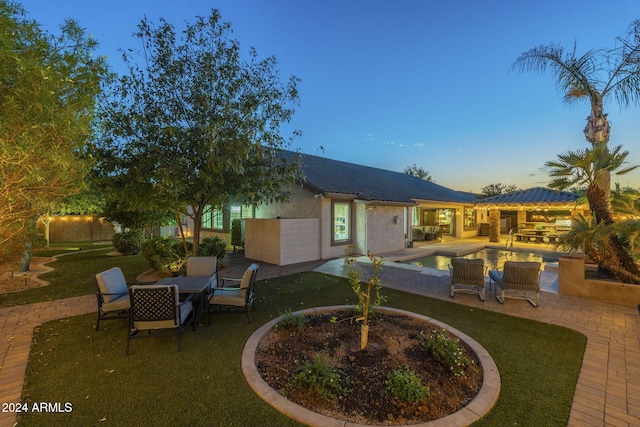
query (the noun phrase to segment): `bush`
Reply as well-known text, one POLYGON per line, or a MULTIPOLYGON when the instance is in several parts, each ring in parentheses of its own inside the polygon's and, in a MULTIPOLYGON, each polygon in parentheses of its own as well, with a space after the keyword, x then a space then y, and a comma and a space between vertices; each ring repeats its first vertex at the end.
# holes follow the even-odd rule
POLYGON ((231 243, 235 251, 237 247, 244 247, 243 224, 242 220, 238 219, 233 219, 231 226, 231 243))
POLYGON ((183 242, 161 237, 157 237, 148 240, 143 243, 141 250, 141 254, 149 263, 153 269, 163 272, 177 273, 181 270, 186 260, 182 243, 183 242))
POLYGON ((124 255, 135 255, 140 252, 143 240, 143 237, 141 232, 137 230, 133 230, 125 232, 113 234, 112 242, 116 250, 120 253, 124 255))
POLYGON ((391 394, 396 401, 406 403, 416 403, 424 401, 429 397, 430 393, 429 387, 422 384, 421 378, 416 375, 416 373, 408 368, 404 370, 395 370, 389 373, 385 382, 387 392, 391 394))
POLYGON ((201 240, 200 247, 199 246, 198 256, 216 256, 219 260, 225 257, 226 253, 226 242, 218 237, 208 237, 201 240))
POLYGON ((466 376, 467 369, 475 369, 473 362, 466 357, 460 347, 458 338, 454 339, 447 337, 442 331, 433 331, 433 335, 429 336, 421 343, 422 347, 429 351, 433 355, 435 359, 447 366, 450 371, 456 376, 466 376))
POLYGON ((287 387, 290 389, 304 388, 316 391, 322 399, 327 400, 335 399, 339 395, 346 395, 350 392, 344 385, 348 382, 342 376, 340 371, 332 366, 329 356, 325 353, 317 353, 312 361, 307 361, 299 366, 297 373, 287 387))
POLYGON ((293 314, 290 308, 284 312, 282 320, 276 325, 276 329, 296 329, 300 332, 304 331, 305 328, 309 322, 308 318, 306 316, 299 314, 293 314))

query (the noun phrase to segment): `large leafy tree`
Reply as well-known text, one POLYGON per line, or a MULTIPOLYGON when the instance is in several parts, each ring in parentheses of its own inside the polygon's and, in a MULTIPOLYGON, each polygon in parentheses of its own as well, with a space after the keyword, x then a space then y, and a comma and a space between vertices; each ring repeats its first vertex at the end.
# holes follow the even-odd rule
POLYGON ((97 58, 92 55, 97 43, 74 21, 68 20, 61 27, 60 35, 55 36, 43 31, 35 21, 27 19, 24 9, 17 4, 0 0, 0 246, 6 252, 11 247, 20 247, 21 239, 27 229, 35 224, 36 218, 62 197, 81 191, 84 178, 92 163, 83 148, 93 135, 92 126, 95 99, 100 90, 100 81, 108 72, 104 58, 97 58))
MULTIPOLYGON (((592 146, 608 144, 611 134, 611 128, 605 112, 605 102, 612 99, 618 103, 620 107, 627 107, 631 105, 640 105, 640 20, 636 20, 630 26, 624 37, 617 38, 615 47, 610 49, 592 49, 581 55, 577 54, 575 45, 572 51, 565 51, 562 47, 555 44, 543 45, 530 49, 519 56, 513 65, 516 71, 551 72, 555 75, 557 87, 565 103, 570 104, 580 100, 587 100, 590 105, 590 111, 584 131, 585 138, 592 146)), ((599 184, 605 191, 606 202, 609 204, 610 177, 605 169, 602 176, 599 180, 599 184)))
POLYGON ((481 189, 481 198, 484 198, 504 194, 520 190, 517 185, 511 185, 499 183, 493 183, 486 186, 481 189))
POLYGON ((300 177, 299 161, 290 161, 277 154, 290 143, 280 135, 280 125, 289 122, 298 103, 297 78, 291 76, 287 83, 281 83, 276 58, 259 59, 255 50, 251 49, 246 59, 242 58, 238 41, 231 38, 231 24, 221 22, 218 10, 212 10, 210 17, 198 17, 179 34, 171 23, 162 18, 156 27, 145 18, 141 21, 135 34, 142 46, 140 51, 128 50, 122 55, 129 71, 113 84, 111 96, 104 104, 105 135, 99 171, 102 179, 118 181, 123 191, 119 193, 127 202, 154 209, 165 207, 194 220, 194 252, 197 254, 202 216, 210 206, 222 207, 232 197, 247 204, 283 201, 289 196, 292 183, 300 177))
POLYGON ((415 164, 408 166, 404 168, 403 172, 406 174, 428 181, 432 182, 432 177, 429 172, 422 167, 415 164))
POLYGON ((578 218, 570 233, 561 242, 561 247, 574 250, 581 247, 601 267, 611 272, 626 283, 640 283, 640 270, 635 262, 630 247, 630 241, 627 235, 620 233, 626 226, 617 224, 605 196, 605 192, 600 184, 600 180, 604 176, 603 171, 622 175, 636 169, 637 166, 626 167, 624 163, 628 155, 628 151, 623 151, 621 146, 617 146, 610 150, 602 143, 591 148, 563 153, 559 155, 557 160, 547 162, 552 180, 548 186, 562 190, 574 187, 585 187, 588 201, 593 215, 592 219, 578 218))

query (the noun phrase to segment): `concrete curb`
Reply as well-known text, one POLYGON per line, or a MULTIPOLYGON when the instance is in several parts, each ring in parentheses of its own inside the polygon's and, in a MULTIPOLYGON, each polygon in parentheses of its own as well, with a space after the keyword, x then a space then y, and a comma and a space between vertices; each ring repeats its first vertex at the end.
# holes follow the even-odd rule
MULTIPOLYGON (((379 307, 375 310, 385 313, 408 316, 431 323, 452 333, 469 346, 477 355, 483 370, 483 383, 479 392, 470 403, 455 413, 437 420, 411 425, 422 427, 467 426, 478 420, 488 413, 495 404, 500 393, 501 383, 500 376, 496 365, 488 352, 478 343, 466 334, 435 319, 407 311, 386 307, 379 307)), ((267 384, 260 375, 255 365, 255 353, 261 339, 281 320, 283 315, 268 322, 253 333, 247 341, 243 350, 241 363, 244 376, 251 388, 264 400, 280 412, 300 422, 310 426, 327 427, 364 427, 364 425, 349 422, 328 417, 305 408, 285 398, 267 384)), ((344 309, 349 306, 330 306, 307 309, 293 314, 310 315, 344 309)))

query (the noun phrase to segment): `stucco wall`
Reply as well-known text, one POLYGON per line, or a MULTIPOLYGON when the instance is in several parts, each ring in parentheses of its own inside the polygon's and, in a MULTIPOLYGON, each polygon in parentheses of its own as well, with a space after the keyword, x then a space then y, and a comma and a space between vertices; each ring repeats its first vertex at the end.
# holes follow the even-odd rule
POLYGON ((278 265, 284 265, 320 259, 319 234, 319 220, 315 218, 293 219, 245 219, 245 254, 247 258, 278 265))
POLYGON ((371 254, 376 255, 383 254, 403 249, 405 247, 404 218, 404 209, 400 206, 378 206, 374 209, 369 210, 365 219, 367 223, 367 242, 368 250, 371 254))
POLYGON ((640 285, 626 284, 619 282, 588 279, 585 278, 585 264, 584 257, 580 256, 573 256, 571 257, 561 257, 559 261, 558 280, 560 294, 580 296, 594 299, 635 305, 640 303, 640 285))
POLYGON ((287 203, 276 203, 268 205, 261 205, 256 207, 255 218, 274 218, 278 217, 285 218, 320 218, 323 199, 315 196, 312 192, 296 185, 292 188, 293 193, 293 197, 291 201, 287 203))
MULTIPOLYGON (((51 243, 60 242, 102 241, 107 241, 111 240, 115 232, 113 224, 101 221, 99 217, 75 215, 66 215, 64 216, 57 216, 52 219, 49 226, 49 238, 51 243)), ((44 225, 39 221, 37 225, 40 233, 44 233, 44 225)))

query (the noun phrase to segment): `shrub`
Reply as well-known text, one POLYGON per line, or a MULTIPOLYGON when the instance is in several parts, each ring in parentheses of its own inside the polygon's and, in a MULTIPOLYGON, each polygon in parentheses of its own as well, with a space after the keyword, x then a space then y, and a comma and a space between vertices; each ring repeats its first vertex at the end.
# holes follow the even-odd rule
POLYGON ((177 273, 183 266, 186 260, 183 247, 182 242, 161 237, 157 237, 148 240, 143 243, 141 250, 141 254, 149 263, 153 269, 163 272, 177 273))
POLYGON ((244 247, 243 225, 242 220, 238 219, 233 219, 231 225, 231 244, 235 252, 236 247, 244 247))
POLYGON ((134 255, 140 252, 143 240, 143 234, 138 230, 132 230, 124 232, 113 234, 112 242, 116 250, 120 253, 124 255, 134 255))
POLYGON ((340 370, 332 366, 329 356, 325 353, 317 353, 312 361, 307 361, 300 366, 297 373, 287 387, 289 389, 297 389, 302 388, 314 390, 322 399, 327 400, 335 399, 340 395, 347 395, 350 391, 346 388, 347 380, 343 379, 340 370))
POLYGON ((222 239, 218 237, 207 237, 202 240, 199 247, 198 256, 215 256, 219 259, 225 258, 226 252, 226 242, 222 239))
POLYGON ((406 403, 415 403, 424 401, 429 397, 430 393, 429 387, 422 384, 421 378, 417 376, 415 372, 407 367, 403 370, 398 369, 389 373, 385 382, 386 389, 389 394, 391 394, 396 401, 406 403))
POLYGON ((307 317, 303 315, 299 314, 293 314, 291 309, 287 309, 284 313, 282 320, 276 325, 276 328, 281 329, 297 329, 300 333, 304 330, 306 326, 309 322, 307 317))
POLYGON ((473 363, 464 354, 459 344, 459 340, 450 338, 441 331, 433 331, 432 335, 428 337, 420 344, 427 350, 440 362, 446 365, 451 372, 456 376, 465 376, 467 369, 474 368, 473 363))

